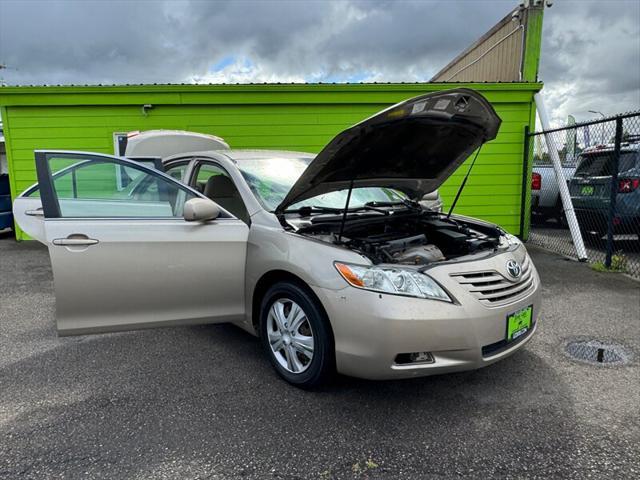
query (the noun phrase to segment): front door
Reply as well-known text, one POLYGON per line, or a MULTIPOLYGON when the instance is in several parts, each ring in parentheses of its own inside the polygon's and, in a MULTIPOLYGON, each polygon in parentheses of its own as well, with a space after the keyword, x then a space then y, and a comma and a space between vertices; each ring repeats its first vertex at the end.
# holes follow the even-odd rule
MULTIPOLYGON (((39 151, 35 153, 39 186, 24 193, 25 205, 33 205, 28 200, 39 195, 42 202, 42 241, 48 246, 54 277, 58 330, 60 334, 79 334, 102 331, 117 331, 168 325, 234 321, 244 318, 244 277, 248 226, 225 211, 215 220, 204 223, 185 221, 182 216, 184 203, 200 194, 157 170, 119 158, 96 154, 39 151)), ((20 197, 14 206, 19 219, 35 212, 20 212, 20 197)))

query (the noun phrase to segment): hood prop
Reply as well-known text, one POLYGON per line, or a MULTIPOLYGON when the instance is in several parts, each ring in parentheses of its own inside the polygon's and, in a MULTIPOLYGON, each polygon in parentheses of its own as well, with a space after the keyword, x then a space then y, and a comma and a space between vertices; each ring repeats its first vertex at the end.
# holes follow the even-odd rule
POLYGON ((475 155, 463 180, 458 190, 455 198, 449 211, 447 215, 447 219, 449 219, 454 209, 465 186, 470 174, 473 167, 484 143, 484 141, 477 150, 475 155))
POLYGON ((342 238, 344 231, 346 221, 347 217, 349 204, 354 184, 354 180, 353 177, 350 181, 347 197, 342 218, 337 243, 342 245, 342 238))

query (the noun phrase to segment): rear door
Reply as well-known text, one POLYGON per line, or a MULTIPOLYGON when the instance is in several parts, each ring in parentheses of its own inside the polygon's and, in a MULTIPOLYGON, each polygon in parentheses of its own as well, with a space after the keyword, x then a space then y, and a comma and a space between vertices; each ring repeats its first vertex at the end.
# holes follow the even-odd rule
POLYGON ((207 323, 241 320, 244 315, 244 276, 248 226, 226 213, 214 221, 205 223, 187 222, 182 217, 183 203, 199 194, 157 170, 124 159, 102 155, 72 152, 37 151, 36 162, 39 184, 16 200, 15 209, 19 224, 28 232, 39 221, 40 240, 48 246, 54 277, 58 331, 62 334, 78 334, 103 331, 116 331, 177 324, 207 323), (27 210, 38 197, 42 201, 42 211, 27 210), (130 184, 124 187, 117 176, 125 174, 130 184))

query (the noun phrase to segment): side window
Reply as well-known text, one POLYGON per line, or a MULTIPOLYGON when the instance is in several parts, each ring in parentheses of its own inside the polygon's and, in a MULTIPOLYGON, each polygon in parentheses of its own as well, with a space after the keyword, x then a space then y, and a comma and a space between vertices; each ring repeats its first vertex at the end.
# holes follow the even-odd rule
MULTIPOLYGON (((158 194, 158 182, 151 176, 147 176, 141 181, 135 183, 130 190, 133 198, 141 200, 153 200, 158 194)), ((182 182, 188 162, 185 163, 171 166, 164 172, 176 180, 182 182)))
POLYGON ((80 217, 101 218, 153 218, 182 217, 184 202, 195 197, 192 193, 158 174, 130 164, 121 163, 98 157, 83 159, 75 158, 63 158, 49 157, 48 162, 52 177, 53 190, 58 202, 60 216, 68 218, 80 217), (127 187, 123 189, 120 180, 122 173, 129 179, 127 187))
POLYGON ((183 162, 185 163, 174 164, 165 169, 165 173, 177 180, 184 183, 184 176, 189 162, 183 162))
POLYGON ((201 163, 197 168, 193 182, 196 189, 231 213, 238 218, 248 223, 249 221, 249 216, 241 196, 238 191, 233 181, 225 170, 215 164, 201 163))
MULTIPOLYGON (((194 186, 196 189, 202 193, 204 193, 208 182, 213 184, 215 180, 209 181, 212 177, 224 176, 230 179, 227 173, 221 168, 215 165, 211 164, 206 164, 202 163, 197 166, 197 171, 195 175, 194 186)), ((211 194, 211 185, 209 190, 211 194)))

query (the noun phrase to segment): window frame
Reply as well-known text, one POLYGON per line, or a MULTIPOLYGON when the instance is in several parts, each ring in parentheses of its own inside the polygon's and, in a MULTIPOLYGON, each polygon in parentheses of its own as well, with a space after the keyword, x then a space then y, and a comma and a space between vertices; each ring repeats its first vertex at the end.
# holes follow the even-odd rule
POLYGON ((23 193, 26 198, 39 189, 45 219, 76 220, 80 219, 117 220, 145 219, 150 220, 156 219, 163 220, 172 219, 183 220, 182 217, 150 217, 142 216, 120 217, 99 217, 95 216, 77 217, 66 217, 62 215, 56 191, 53 183, 54 179, 62 175, 68 174, 71 169, 76 169, 83 164, 91 162, 118 164, 143 171, 147 174, 158 177, 173 185, 185 194, 189 194, 199 198, 206 198, 194 189, 159 170, 126 158, 89 152, 59 151, 35 151, 35 158, 38 183, 23 193), (78 163, 68 166, 52 175, 49 162, 51 158, 77 159, 78 163))
POLYGON ((226 168, 225 168, 219 163, 212 159, 200 158, 196 158, 190 173, 189 186, 197 190, 196 186, 198 175, 200 171, 203 166, 209 166, 214 167, 218 169, 233 182, 237 189, 236 183, 234 179, 226 168))

